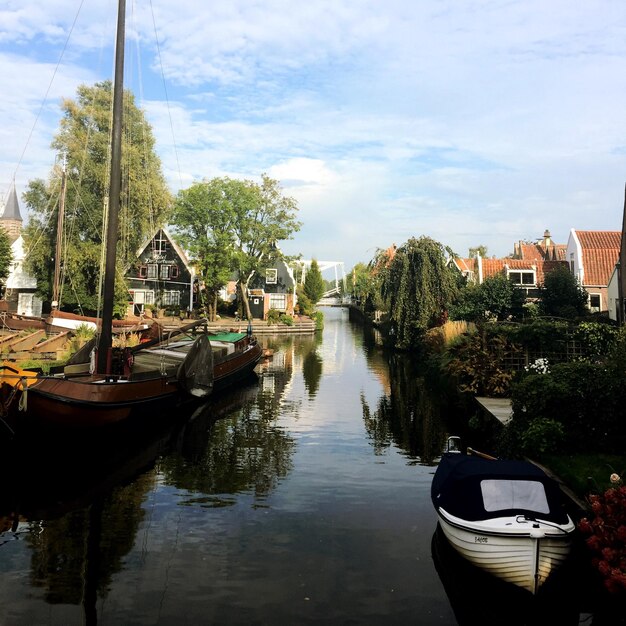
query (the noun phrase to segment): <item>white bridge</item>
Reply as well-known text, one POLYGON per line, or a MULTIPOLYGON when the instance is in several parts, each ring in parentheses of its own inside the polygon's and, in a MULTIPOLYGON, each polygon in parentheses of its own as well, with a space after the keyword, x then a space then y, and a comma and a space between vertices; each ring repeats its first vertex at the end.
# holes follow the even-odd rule
MULTIPOLYGON (((342 292, 340 285, 340 280, 342 281, 343 291, 344 295, 347 291, 347 288, 344 262, 338 261, 317 261, 318 266, 322 276, 326 270, 334 270, 334 278, 335 286, 329 290, 322 294, 322 300, 330 298, 333 296, 339 296, 342 292)), ((299 259, 293 262, 296 272, 296 279, 299 284, 304 284, 307 270, 311 267, 312 260, 299 259)))

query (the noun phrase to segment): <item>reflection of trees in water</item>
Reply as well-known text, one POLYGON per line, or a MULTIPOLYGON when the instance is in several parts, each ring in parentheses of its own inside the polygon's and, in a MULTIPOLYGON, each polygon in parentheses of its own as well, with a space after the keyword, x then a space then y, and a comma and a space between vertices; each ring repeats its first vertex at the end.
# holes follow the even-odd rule
POLYGON ((323 361, 316 348, 322 343, 322 337, 319 333, 310 341, 300 343, 303 356, 302 363, 302 371, 305 385, 310 399, 313 399, 316 395, 319 387, 320 381, 323 371, 323 361))
POLYGON ((224 398, 218 421, 209 404, 206 415, 190 424, 178 453, 172 454, 162 461, 159 468, 167 482, 183 489, 204 494, 185 500, 183 504, 200 504, 204 506, 224 506, 234 503, 233 494, 251 491, 259 498, 266 496, 291 469, 291 457, 295 442, 284 430, 275 424, 279 414, 285 410, 284 390, 292 375, 292 359, 281 352, 261 368, 259 378, 253 386, 224 398), (233 402, 228 406, 229 398, 233 402))
POLYGON ((389 379, 389 395, 380 398, 375 409, 370 408, 362 394, 361 401, 365 426, 377 454, 393 444, 411 456, 427 464, 432 463, 434 459, 440 455, 446 435, 441 418, 441 397, 432 391, 416 364, 406 354, 393 354, 388 357, 389 379))
POLYGON ((136 533, 145 513, 142 507, 142 503, 154 480, 154 475, 150 472, 139 477, 129 485, 116 488, 106 497, 97 499, 88 507, 74 510, 58 518, 28 523, 31 531, 25 538, 32 548, 31 565, 31 585, 45 589, 45 601, 53 604, 84 604, 87 615, 95 610, 96 596, 105 597, 114 574, 122 570, 124 556, 131 550, 136 533))

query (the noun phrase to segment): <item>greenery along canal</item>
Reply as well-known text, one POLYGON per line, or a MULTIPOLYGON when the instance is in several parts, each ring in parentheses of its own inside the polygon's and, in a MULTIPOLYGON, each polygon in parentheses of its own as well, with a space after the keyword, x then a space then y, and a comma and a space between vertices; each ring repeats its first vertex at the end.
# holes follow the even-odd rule
POLYGON ((580 611, 571 584, 563 593, 556 584, 545 599, 521 598, 456 561, 436 534, 436 516, 430 500, 430 487, 436 462, 448 432, 458 432, 453 408, 445 403, 447 395, 430 388, 406 355, 387 355, 352 324, 342 309, 326 309, 325 333, 314 338, 263 338, 275 355, 258 367, 258 376, 236 392, 215 399, 174 428, 162 428, 102 449, 60 457, 53 451, 36 458, 25 449, 17 459, 3 454, 5 485, 0 500, 0 624, 443 624, 468 623, 499 624, 544 623, 536 616, 550 614, 552 624, 578 624, 580 611))

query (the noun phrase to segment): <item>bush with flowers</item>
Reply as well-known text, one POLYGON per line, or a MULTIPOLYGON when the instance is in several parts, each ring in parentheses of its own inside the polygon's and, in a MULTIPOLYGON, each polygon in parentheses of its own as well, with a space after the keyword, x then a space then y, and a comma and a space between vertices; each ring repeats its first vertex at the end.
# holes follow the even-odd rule
POLYGON ((599 572, 608 591, 614 594, 626 595, 626 487, 618 474, 613 473, 610 478, 612 485, 602 494, 595 494, 588 497, 593 515, 580 520, 579 529, 584 535, 588 535, 586 543, 592 554, 592 564, 599 572))

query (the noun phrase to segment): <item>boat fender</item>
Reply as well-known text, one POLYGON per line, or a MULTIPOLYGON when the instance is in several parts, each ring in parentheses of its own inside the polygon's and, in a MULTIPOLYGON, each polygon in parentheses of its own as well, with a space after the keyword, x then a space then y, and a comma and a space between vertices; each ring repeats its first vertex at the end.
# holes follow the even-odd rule
POLYGON ((22 381, 23 390, 19 400, 18 406, 18 410, 23 412, 27 412, 27 401, 28 383, 24 378, 22 381))

